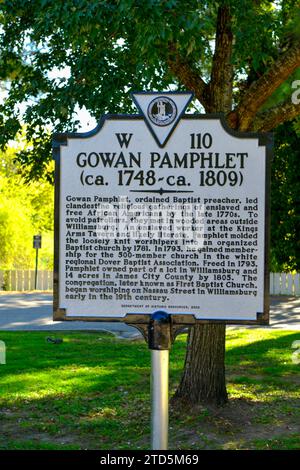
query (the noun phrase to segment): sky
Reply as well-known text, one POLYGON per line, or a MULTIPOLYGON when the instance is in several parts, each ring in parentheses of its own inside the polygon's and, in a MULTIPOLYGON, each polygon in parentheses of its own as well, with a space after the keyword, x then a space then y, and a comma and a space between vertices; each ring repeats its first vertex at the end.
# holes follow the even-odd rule
POLYGON ((93 118, 85 107, 80 109, 79 107, 76 107, 76 112, 79 122, 80 120, 80 125, 78 128, 78 132, 86 132, 91 130, 96 127, 97 123, 97 122, 94 117, 93 118))

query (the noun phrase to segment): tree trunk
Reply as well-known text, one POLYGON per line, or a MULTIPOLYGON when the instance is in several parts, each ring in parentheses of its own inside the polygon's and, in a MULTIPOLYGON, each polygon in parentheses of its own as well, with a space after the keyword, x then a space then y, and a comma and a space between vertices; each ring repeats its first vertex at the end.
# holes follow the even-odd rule
POLYGON ((184 372, 174 398, 186 403, 195 404, 200 402, 211 403, 221 405, 227 402, 227 394, 225 382, 225 325, 213 324, 203 324, 194 326, 190 331, 188 341, 184 372))
MULTIPOLYGON (((201 324, 193 327, 189 333, 184 371, 181 381, 174 398, 193 404, 202 403, 212 403, 220 405, 226 403, 228 399, 225 380, 225 342, 226 326, 222 324, 201 324)), ((211 77, 208 95, 209 104, 205 107, 208 112, 223 113, 230 112, 232 105, 233 74, 231 61, 233 37, 231 29, 232 18, 229 6, 223 5, 218 8, 215 49, 212 66, 211 77)))

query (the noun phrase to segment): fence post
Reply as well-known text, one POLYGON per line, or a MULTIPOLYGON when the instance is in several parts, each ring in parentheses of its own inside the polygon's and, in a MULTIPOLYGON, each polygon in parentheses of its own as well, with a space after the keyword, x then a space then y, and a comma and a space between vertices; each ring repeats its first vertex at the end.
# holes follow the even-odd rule
POLYGON ((280 282, 281 278, 280 273, 274 273, 274 290, 273 294, 276 295, 282 294, 281 293, 281 284, 280 282))
POLYGON ((294 294, 295 296, 300 295, 300 275, 298 272, 294 277, 294 294))

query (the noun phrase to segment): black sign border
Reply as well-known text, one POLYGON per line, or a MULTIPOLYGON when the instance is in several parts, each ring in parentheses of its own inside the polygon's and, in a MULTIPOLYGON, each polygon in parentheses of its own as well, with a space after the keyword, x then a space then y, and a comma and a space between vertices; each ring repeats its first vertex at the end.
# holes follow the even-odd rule
MULTIPOLYGON (((219 113, 213 113, 211 114, 183 114, 172 131, 174 131, 181 119, 196 120, 219 120, 223 128, 229 135, 242 139, 254 139, 258 140, 258 145, 265 147, 266 170, 265 175, 265 221, 264 254, 264 308, 263 312, 257 312, 257 320, 197 319, 192 314, 182 314, 170 313, 172 321, 172 329, 174 336, 183 328, 187 326, 192 326, 196 324, 206 324, 251 325, 269 325, 269 258, 270 236, 270 167, 273 156, 273 133, 240 132, 230 128, 227 123, 224 115, 219 113)), ((142 114, 131 115, 125 114, 105 114, 100 120, 98 124, 93 130, 83 133, 57 133, 53 135, 53 158, 55 161, 55 205, 54 228, 54 260, 53 283, 53 321, 60 321, 114 322, 124 322, 134 326, 140 330, 146 338, 151 314, 128 314, 122 317, 76 316, 67 315, 66 309, 59 308, 59 248, 60 216, 60 180, 61 156, 60 147, 67 145, 68 139, 82 139, 89 138, 95 135, 100 131, 107 120, 145 120, 142 114)))

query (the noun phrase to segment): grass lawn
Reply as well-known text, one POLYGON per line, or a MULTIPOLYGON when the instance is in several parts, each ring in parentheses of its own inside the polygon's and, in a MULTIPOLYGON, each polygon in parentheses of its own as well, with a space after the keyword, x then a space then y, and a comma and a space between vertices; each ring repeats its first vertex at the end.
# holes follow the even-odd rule
MULTIPOLYGON (((148 449, 150 440, 150 401, 149 392, 150 354, 143 340, 128 341, 116 339, 108 334, 96 333, 66 332, 56 333, 56 337, 64 339, 60 345, 46 342, 47 332, 0 332, 0 340, 5 341, 7 350, 7 365, 0 365, 0 449, 148 449)), ((227 385, 230 396, 230 402, 222 408, 198 406, 193 409, 170 409, 170 449, 300 449, 300 392, 299 365, 293 364, 291 344, 300 338, 300 334, 296 332, 238 328, 228 330, 226 363, 227 373, 227 385)), ((172 394, 176 388, 182 369, 185 353, 186 335, 180 335, 172 348, 170 364, 170 386, 172 394)))

